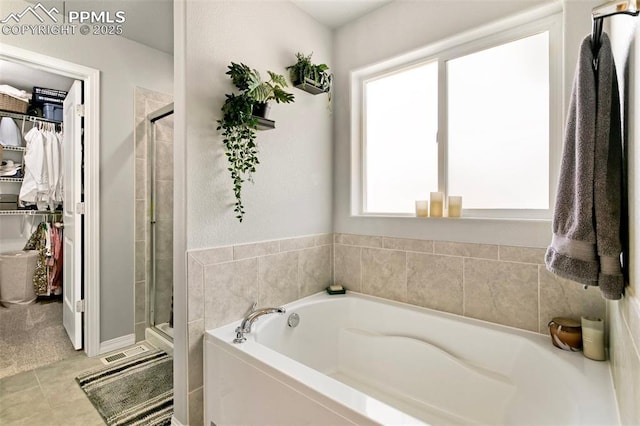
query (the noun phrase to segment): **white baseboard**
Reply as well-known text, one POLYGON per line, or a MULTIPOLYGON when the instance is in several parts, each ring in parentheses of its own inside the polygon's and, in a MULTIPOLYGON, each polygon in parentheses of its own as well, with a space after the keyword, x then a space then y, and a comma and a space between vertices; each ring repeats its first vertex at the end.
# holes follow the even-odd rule
POLYGON ((175 418, 175 416, 172 416, 171 421, 171 426, 185 426, 175 418))
POLYGON ((100 343, 99 355, 118 350, 122 349, 135 344, 135 334, 130 334, 106 341, 100 343))

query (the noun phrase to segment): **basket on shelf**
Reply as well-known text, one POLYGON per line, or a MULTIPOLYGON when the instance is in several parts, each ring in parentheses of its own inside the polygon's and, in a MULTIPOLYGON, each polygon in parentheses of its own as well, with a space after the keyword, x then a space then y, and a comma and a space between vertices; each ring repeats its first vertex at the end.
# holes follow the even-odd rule
POLYGON ((2 110, 19 113, 23 114, 27 112, 28 102, 18 99, 4 93, 0 93, 0 110, 2 110))

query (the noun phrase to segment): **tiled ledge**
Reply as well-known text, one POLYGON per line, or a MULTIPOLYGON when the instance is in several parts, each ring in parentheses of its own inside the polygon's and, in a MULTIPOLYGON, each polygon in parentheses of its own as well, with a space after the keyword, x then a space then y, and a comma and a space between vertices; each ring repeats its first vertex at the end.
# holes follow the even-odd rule
POLYGON ((221 263, 264 256, 333 244, 333 234, 318 234, 314 235, 292 238, 226 246, 188 251, 188 255, 204 266, 221 263))

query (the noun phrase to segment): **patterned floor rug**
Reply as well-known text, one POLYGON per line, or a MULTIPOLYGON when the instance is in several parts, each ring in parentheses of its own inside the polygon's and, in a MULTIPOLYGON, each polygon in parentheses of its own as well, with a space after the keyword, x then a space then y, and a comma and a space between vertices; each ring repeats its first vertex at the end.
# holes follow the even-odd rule
POLYGON ((173 359, 164 352, 157 350, 118 363, 99 370, 95 370, 79 375, 76 380, 108 425, 113 426, 127 425, 132 426, 159 426, 170 425, 173 411, 173 359))

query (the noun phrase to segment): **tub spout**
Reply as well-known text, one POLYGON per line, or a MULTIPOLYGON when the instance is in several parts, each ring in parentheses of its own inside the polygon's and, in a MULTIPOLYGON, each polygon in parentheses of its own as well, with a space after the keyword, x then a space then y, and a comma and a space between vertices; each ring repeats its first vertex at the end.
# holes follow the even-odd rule
POLYGON ((258 318, 264 315, 275 313, 282 314, 286 312, 286 309, 283 307, 271 307, 267 308, 263 308, 251 311, 243 320, 240 326, 236 328, 236 338, 232 341, 235 343, 242 343, 247 340, 244 336, 245 333, 250 333, 252 325, 258 318))

